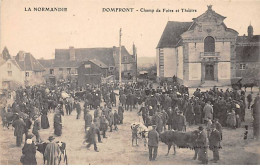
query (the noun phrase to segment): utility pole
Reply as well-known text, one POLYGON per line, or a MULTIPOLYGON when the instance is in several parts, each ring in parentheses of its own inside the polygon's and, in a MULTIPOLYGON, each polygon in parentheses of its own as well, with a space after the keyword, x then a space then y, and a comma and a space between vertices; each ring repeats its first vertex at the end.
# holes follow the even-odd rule
POLYGON ((133 44, 133 55, 135 62, 135 82, 137 82, 137 47, 136 49, 135 44, 133 44))
POLYGON ((121 86, 122 79, 121 78, 121 40, 122 32, 121 34, 122 29, 120 27, 119 36, 119 85, 121 86))

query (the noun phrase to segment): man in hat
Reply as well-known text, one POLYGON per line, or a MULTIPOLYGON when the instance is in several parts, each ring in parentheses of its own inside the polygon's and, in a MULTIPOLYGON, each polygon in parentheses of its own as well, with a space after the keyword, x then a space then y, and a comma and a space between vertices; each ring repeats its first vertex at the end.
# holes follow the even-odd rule
POLYGON ((106 136, 106 132, 108 128, 108 122, 105 115, 103 114, 102 113, 100 120, 100 131, 102 131, 103 137, 104 138, 108 138, 106 136))
POLYGON ((15 120, 12 125, 15 129, 14 130, 14 136, 16 136, 16 146, 20 147, 23 140, 22 137, 23 139, 23 134, 24 134, 26 129, 26 125, 21 117, 21 115, 20 117, 17 113, 18 119, 15 120))
POLYGON ((212 149, 213 155, 213 159, 211 159, 215 162, 217 162, 219 159, 219 153, 220 145, 221 137, 220 132, 216 129, 216 125, 214 124, 212 124, 212 131, 209 137, 209 147, 211 151, 212 149))
POLYGON ((207 137, 205 131, 204 133, 204 129, 203 126, 199 126, 198 130, 199 128, 199 132, 197 140, 196 138, 197 147, 199 148, 198 155, 198 161, 199 159, 202 163, 203 164, 208 164, 208 160, 207 147, 207 137))
POLYGON ((146 123, 146 119, 148 115, 148 109, 146 105, 145 107, 145 103, 142 103, 142 106, 139 111, 139 112, 137 113, 142 115, 142 118, 145 125, 146 123))
POLYGON ((81 110, 80 101, 78 100, 75 101, 75 106, 77 114, 77 115, 76 119, 80 119, 81 110))
POLYGON ((87 127, 90 127, 92 122, 92 116, 93 115, 89 114, 89 110, 85 108, 84 110, 84 114, 85 126, 85 133, 87 129, 87 127))
POLYGON ((57 143, 53 142, 54 139, 56 139, 52 136, 51 135, 48 139, 50 142, 46 147, 44 154, 44 156, 47 161, 47 165, 58 165, 59 161, 59 157, 61 152, 60 149, 60 148, 57 143))
POLYGON ((213 107, 211 105, 210 101, 207 101, 207 102, 203 109, 203 112, 205 116, 204 115, 204 120, 206 120, 207 122, 208 119, 213 120, 213 107))
POLYGON ((148 140, 149 156, 149 160, 151 161, 156 159, 157 155, 158 146, 159 142, 159 134, 156 130, 156 125, 153 125, 152 128, 153 129, 148 132, 148 140))
POLYGON ((91 124, 91 125, 87 133, 86 134, 86 142, 88 142, 87 146, 86 146, 88 150, 93 143, 94 146, 94 150, 97 152, 99 152, 97 147, 96 140, 96 129, 94 124, 91 124))
POLYGON ((177 130, 180 131, 184 131, 185 133, 186 129, 186 118, 183 114, 183 112, 178 109, 177 110, 177 120, 176 118, 177 125, 176 123, 177 127, 177 130))
POLYGON ((35 115, 33 118, 34 122, 32 133, 36 136, 36 142, 41 142, 42 141, 39 134, 39 131, 41 127, 40 121, 38 120, 38 116, 35 115))

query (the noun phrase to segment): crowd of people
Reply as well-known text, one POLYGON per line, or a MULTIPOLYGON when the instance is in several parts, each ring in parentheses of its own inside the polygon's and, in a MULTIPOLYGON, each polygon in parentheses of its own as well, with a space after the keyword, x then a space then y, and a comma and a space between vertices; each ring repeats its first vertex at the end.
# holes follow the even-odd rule
MULTIPOLYGON (((175 130, 185 132, 187 126, 198 125, 201 132, 198 141, 202 146, 206 146, 208 139, 212 146, 217 146, 222 139, 222 127, 229 127, 233 129, 240 127, 241 123, 245 121, 246 108, 252 108, 253 114, 253 123, 254 137, 259 138, 259 93, 253 102, 251 93, 245 98, 245 91, 231 90, 228 89, 224 91, 215 87, 202 93, 199 88, 190 96, 188 88, 176 82, 169 84, 163 84, 154 89, 151 84, 146 85, 135 83, 130 83, 120 86, 113 84, 91 85, 87 85, 83 88, 72 89, 69 85, 48 87, 43 85, 16 89, 14 103, 3 108, 1 113, 3 126, 6 127, 10 122, 14 128, 14 136, 16 136, 16 145, 21 147, 25 133, 25 144, 23 148, 23 153, 30 153, 31 162, 25 161, 29 159, 20 158, 24 164, 36 164, 35 156, 36 150, 32 137, 35 136, 36 140, 36 144, 42 142, 39 129, 50 129, 48 114, 54 111, 54 133, 57 137, 62 135, 62 117, 70 114, 75 110, 77 114, 76 119, 81 119, 81 112, 83 111, 84 115, 86 140, 88 150, 92 144, 96 152, 99 151, 97 146, 96 139, 102 144, 102 138, 107 138, 106 133, 109 129, 110 133, 118 130, 118 125, 124 123, 124 112, 136 110, 141 117, 145 126, 155 128, 148 134, 149 160, 155 160, 159 141, 158 135, 165 130, 175 130), (90 110, 94 110, 94 115, 90 115, 90 110), (119 89, 118 95, 114 90, 119 89), (32 134, 28 131, 32 128, 32 134), (120 101, 117 103, 117 96, 120 101), (204 136, 204 127, 206 131, 204 136)), ((214 154, 214 161, 219 160, 218 150, 220 146, 211 148, 214 154)), ((205 164, 205 151, 201 150, 198 157, 205 164)), ((48 140, 53 140, 53 137, 48 140)))

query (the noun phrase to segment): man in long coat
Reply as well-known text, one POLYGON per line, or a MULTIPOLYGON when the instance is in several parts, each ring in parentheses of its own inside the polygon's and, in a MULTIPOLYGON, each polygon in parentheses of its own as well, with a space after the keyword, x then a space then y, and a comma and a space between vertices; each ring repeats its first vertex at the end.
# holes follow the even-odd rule
POLYGON ((177 125, 177 129, 178 131, 182 131, 186 132, 186 117, 184 116, 182 111, 179 111, 177 114, 177 119, 176 120, 177 124, 175 125, 177 125))
POLYGON ((205 119, 207 122, 208 119, 213 120, 213 106, 212 108, 211 104, 209 100, 204 107, 203 111, 205 115, 204 117, 204 121, 205 119))
POLYGON ((119 123, 119 124, 123 124, 124 114, 124 108, 120 105, 119 104, 118 109, 119 123))
POLYGON ((32 132, 36 137, 36 142, 41 142, 42 141, 40 137, 39 131, 41 127, 40 120, 39 122, 38 116, 34 116, 33 119, 34 119, 34 123, 32 132))
POLYGON ((97 152, 99 152, 96 144, 96 129, 94 124, 91 124, 91 125, 86 135, 86 142, 88 142, 87 146, 86 146, 88 150, 93 143, 94 146, 94 150, 97 152))
POLYGON ((219 160, 219 152, 220 146, 221 136, 220 132, 216 129, 216 125, 214 123, 212 126, 212 131, 209 137, 209 147, 211 151, 212 149, 213 155, 213 161, 216 162, 219 160))
POLYGON ((84 110, 84 114, 85 126, 85 133, 87 129, 87 127, 90 127, 92 122, 92 116, 93 115, 89 114, 89 110, 85 108, 84 110))
POLYGON ((22 137, 23 139, 23 134, 25 133, 26 125, 21 117, 19 115, 19 118, 13 122, 12 126, 15 128, 14 131, 14 136, 16 136, 16 146, 19 146, 17 147, 21 146, 21 144, 23 140, 22 137))
POLYGON ((60 153, 60 149, 57 143, 53 142, 54 139, 56 139, 52 136, 50 136, 48 140, 50 141, 46 147, 45 151, 44 152, 44 156, 47 161, 47 165, 58 165, 60 153))
POLYGON ((196 138, 197 147, 199 148, 198 157, 198 161, 199 159, 202 163, 203 164, 208 164, 208 160, 207 145, 207 138, 206 133, 202 130, 205 129, 201 126, 199 128, 199 132, 197 140, 196 138))
POLYGON ((157 155, 158 146, 159 142, 159 134, 156 130, 156 125, 151 126, 154 128, 152 130, 148 132, 148 140, 149 156, 149 160, 151 161, 156 159, 157 155))

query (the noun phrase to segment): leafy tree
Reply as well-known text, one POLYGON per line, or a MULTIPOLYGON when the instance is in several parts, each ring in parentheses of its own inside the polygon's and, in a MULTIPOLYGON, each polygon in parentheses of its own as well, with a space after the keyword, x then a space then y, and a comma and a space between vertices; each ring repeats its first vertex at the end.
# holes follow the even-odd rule
POLYGON ((2 56, 4 60, 7 60, 11 58, 11 57, 7 48, 8 47, 4 47, 3 51, 2 52, 2 56))

